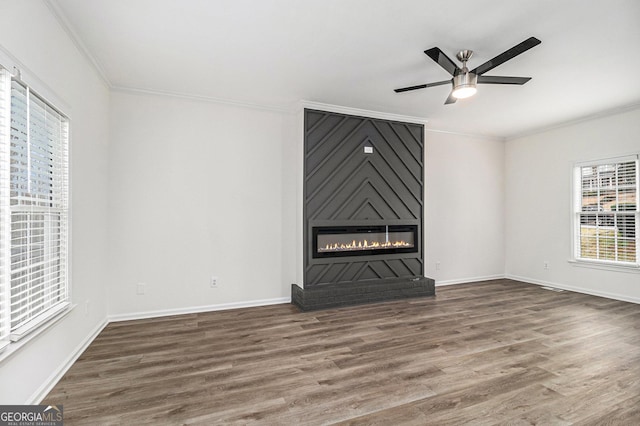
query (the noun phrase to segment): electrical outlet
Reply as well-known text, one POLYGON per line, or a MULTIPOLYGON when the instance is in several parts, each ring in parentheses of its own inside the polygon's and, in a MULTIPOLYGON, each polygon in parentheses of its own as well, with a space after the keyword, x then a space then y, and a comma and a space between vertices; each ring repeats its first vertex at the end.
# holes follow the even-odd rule
POLYGON ((210 287, 213 288, 217 288, 218 286, 218 281, 219 281, 218 277, 214 276, 212 276, 210 280, 210 287))
POLYGON ((543 264, 543 266, 545 270, 549 270, 550 269, 550 265, 549 261, 544 261, 543 264))
POLYGON ((145 288, 146 284, 144 283, 138 283, 136 289, 136 294, 139 295, 144 295, 145 293, 145 288))
POLYGON ((440 270, 441 268, 441 263, 440 261, 436 261, 435 265, 436 269, 436 270, 440 270))

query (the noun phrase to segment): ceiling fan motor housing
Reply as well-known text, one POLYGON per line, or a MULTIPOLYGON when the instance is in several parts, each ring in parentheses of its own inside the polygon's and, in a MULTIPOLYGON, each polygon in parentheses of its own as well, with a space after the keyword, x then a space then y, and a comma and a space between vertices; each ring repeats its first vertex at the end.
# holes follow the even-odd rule
POLYGON ((477 75, 469 71, 466 64, 473 54, 473 50, 461 50, 456 56, 462 63, 462 68, 454 76, 452 81, 453 85, 452 96, 459 99, 466 98, 472 96, 476 93, 477 75))

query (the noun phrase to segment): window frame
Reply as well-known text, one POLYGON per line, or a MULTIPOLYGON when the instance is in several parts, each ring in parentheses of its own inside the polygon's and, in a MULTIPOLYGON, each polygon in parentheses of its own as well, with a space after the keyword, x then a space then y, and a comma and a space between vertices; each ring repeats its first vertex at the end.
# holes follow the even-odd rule
MULTIPOLYGON (((572 250, 570 262, 578 266, 584 266, 610 270, 633 272, 640 272, 640 236, 638 231, 640 224, 640 173, 640 153, 587 161, 576 162, 572 166, 572 184, 571 188, 572 194, 571 214, 572 234, 572 250), (634 220, 635 244, 635 250, 636 260, 631 262, 625 261, 582 257, 581 248, 581 235, 582 217, 585 213, 582 209, 582 195, 583 185, 581 171, 583 167, 594 167, 606 165, 615 165, 626 162, 635 162, 635 210, 621 215, 633 216, 634 220)), ((616 211, 609 214, 613 217, 621 216, 620 211, 616 211)), ((619 185, 615 185, 614 189, 619 190, 619 185)), ((619 248, 616 237, 616 249, 619 248)))
MULTIPOLYGON (((70 154, 71 137, 70 130, 71 124, 70 108, 51 89, 0 47, 0 71, 8 77, 8 100, 6 90, 0 90, 0 110, 5 107, 5 116, 0 116, 0 146, 5 144, 3 158, 9 157, 11 130, 11 88, 12 80, 17 80, 49 108, 64 118, 66 129, 60 144, 63 155, 63 179, 53 179, 52 183, 62 183, 64 195, 64 207, 63 211, 64 221, 62 225, 65 229, 61 234, 63 238, 52 247, 58 247, 65 252, 59 266, 64 269, 62 283, 64 287, 65 297, 33 316, 19 327, 11 328, 11 317, 10 300, 11 288, 10 253, 11 244, 4 241, 0 244, 0 304, 4 304, 4 312, 0 312, 4 317, 0 319, 0 340, 0 361, 8 357, 25 344, 56 323, 71 311, 75 305, 72 304, 71 255, 71 185, 70 154)), ((6 210, 6 201, 0 201, 4 208, 0 213, 0 232, 2 239, 11 238, 11 209, 6 210)), ((3 171, 1 186, 7 185, 10 178, 10 171, 3 171)), ((3 84, 7 84, 6 79, 0 79, 3 84)), ((2 191, 8 191, 3 186, 2 191)))

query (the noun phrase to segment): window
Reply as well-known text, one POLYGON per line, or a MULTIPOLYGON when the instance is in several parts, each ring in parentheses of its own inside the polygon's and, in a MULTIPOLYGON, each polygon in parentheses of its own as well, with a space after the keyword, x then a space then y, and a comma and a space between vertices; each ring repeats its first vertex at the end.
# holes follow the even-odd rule
POLYGON ((634 156, 580 164, 575 167, 575 179, 574 186, 575 208, 574 221, 576 238, 574 251, 576 259, 636 267, 640 266, 638 251, 638 228, 640 221, 640 212, 638 203, 639 177, 638 155, 634 156))
POLYGON ((69 289, 67 276, 68 250, 68 119, 27 85, 0 67, 0 349, 10 341, 16 341, 63 312, 69 306, 69 289))

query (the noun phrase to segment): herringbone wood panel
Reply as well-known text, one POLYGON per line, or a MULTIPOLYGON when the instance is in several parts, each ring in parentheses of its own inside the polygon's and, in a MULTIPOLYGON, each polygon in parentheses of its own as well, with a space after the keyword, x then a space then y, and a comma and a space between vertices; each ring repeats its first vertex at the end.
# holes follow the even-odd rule
POLYGON ((46 398, 43 404, 64 404, 65 425, 86 424, 287 424, 454 424, 548 424, 557 425, 640 424, 640 305, 569 292, 553 292, 508 279, 438 288, 437 297, 397 301, 300 314, 289 304, 114 323, 107 326, 46 398))

